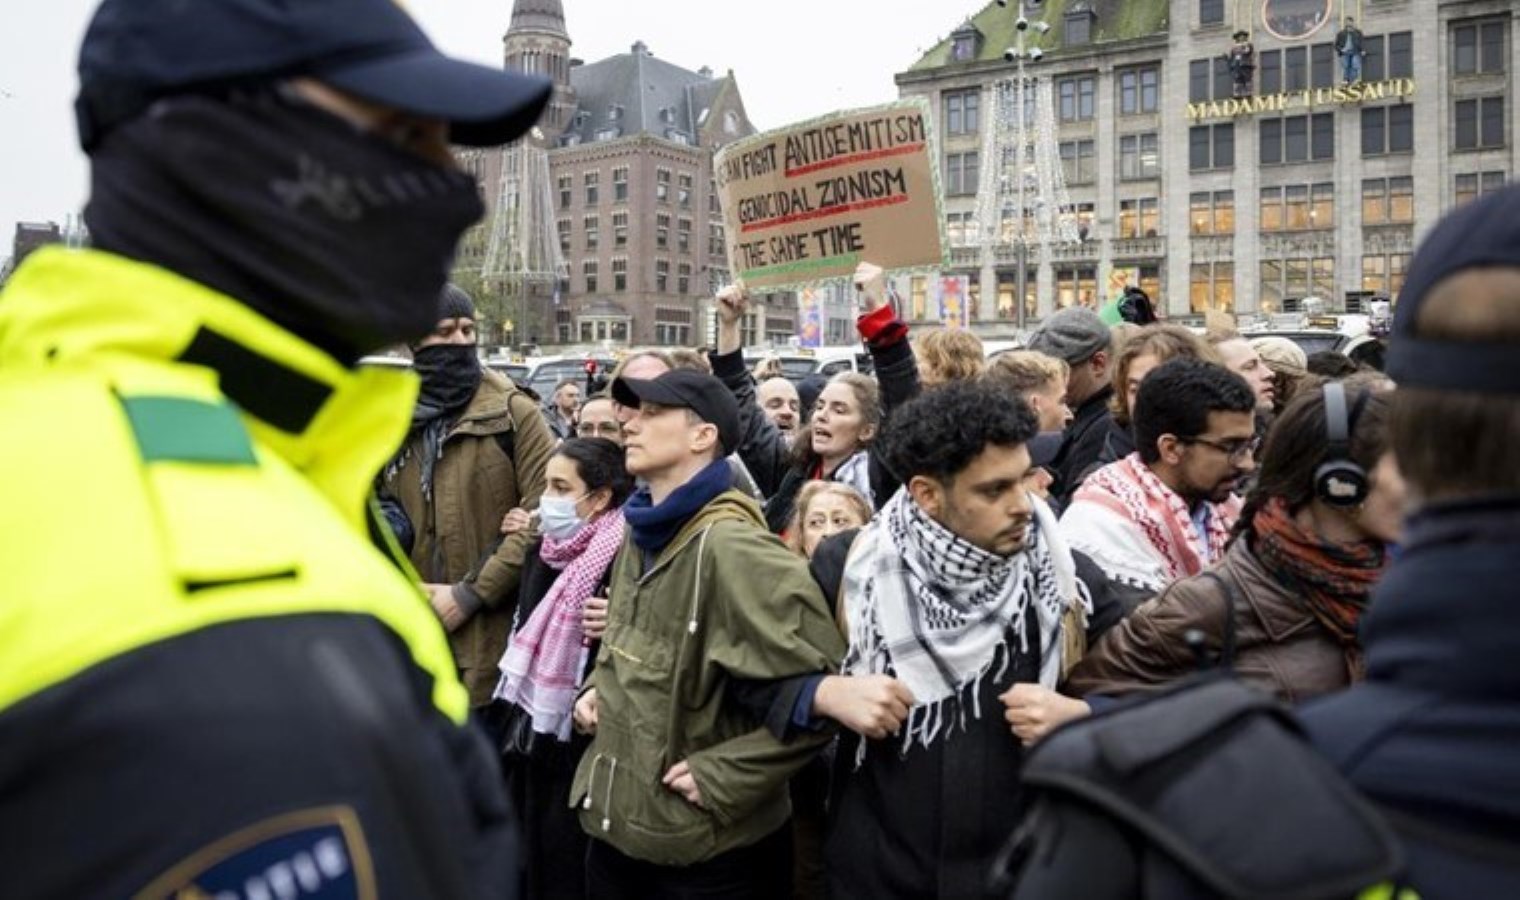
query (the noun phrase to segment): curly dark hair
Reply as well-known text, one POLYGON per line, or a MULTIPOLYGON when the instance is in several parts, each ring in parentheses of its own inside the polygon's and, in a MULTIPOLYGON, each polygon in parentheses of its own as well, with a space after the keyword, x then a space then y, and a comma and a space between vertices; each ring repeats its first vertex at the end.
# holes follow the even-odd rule
POLYGON ((915 476, 926 476, 949 483, 990 445, 1013 446, 1027 443, 1038 431, 1038 419, 1024 400, 984 380, 954 381, 919 396, 895 410, 871 452, 881 454, 882 461, 904 484, 915 476))
POLYGON ((1148 464, 1155 463, 1161 455, 1157 442, 1160 436, 1170 434, 1180 438, 1195 438, 1207 431, 1209 414, 1213 412, 1236 412, 1253 413, 1256 406, 1255 393, 1242 377, 1220 365, 1186 357, 1177 357, 1166 362, 1149 373, 1140 384, 1132 416, 1132 426, 1142 461, 1148 464))
POLYGON ((604 438, 568 438, 555 449, 555 455, 563 456, 575 464, 578 475, 590 491, 606 488, 611 492, 610 508, 621 506, 634 490, 634 478, 626 470, 623 449, 614 442, 604 438))

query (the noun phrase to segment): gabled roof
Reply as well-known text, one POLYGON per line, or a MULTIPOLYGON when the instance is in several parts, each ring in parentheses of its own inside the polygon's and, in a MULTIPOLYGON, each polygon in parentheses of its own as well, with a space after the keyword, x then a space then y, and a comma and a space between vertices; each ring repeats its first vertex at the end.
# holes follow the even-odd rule
POLYGON ((570 78, 577 101, 576 114, 565 133, 574 135, 580 143, 592 143, 603 130, 617 129, 617 138, 646 133, 669 138, 672 130, 686 135, 690 143, 696 144, 702 116, 721 90, 726 79, 717 79, 655 58, 639 43, 632 51, 571 69, 570 78))
MULTIPOLYGON (((1063 49, 1065 13, 1086 7, 1096 16, 1091 43, 1083 47, 1165 33, 1168 27, 1169 0, 1045 0, 1044 5, 1025 14, 1032 20, 1043 20, 1052 27, 1046 35, 1038 35, 1032 28, 1026 33, 1025 40, 1028 47, 1038 46, 1048 54, 1063 49)), ((971 62, 999 60, 1006 47, 1014 45, 1016 38, 1017 3, 1005 7, 989 3, 958 29, 927 52, 908 70, 914 72, 971 62), (984 39, 977 55, 971 60, 950 60, 952 40, 963 33, 968 25, 980 31, 984 39)))

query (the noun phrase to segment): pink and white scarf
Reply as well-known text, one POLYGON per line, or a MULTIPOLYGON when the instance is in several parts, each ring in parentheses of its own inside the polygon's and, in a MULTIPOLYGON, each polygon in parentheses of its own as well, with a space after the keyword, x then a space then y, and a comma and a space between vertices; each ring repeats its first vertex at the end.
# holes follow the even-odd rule
POLYGON ((1202 541, 1183 498, 1165 485, 1140 459, 1138 453, 1133 453, 1118 462, 1101 468, 1087 478, 1074 496, 1074 502, 1094 502, 1127 518, 1144 534, 1146 540, 1165 567, 1168 582, 1197 574, 1211 562, 1220 559, 1241 507, 1241 501, 1233 496, 1224 503, 1210 504, 1206 544, 1202 541))
POLYGON ((567 542, 545 537, 539 554, 543 562, 562 572, 529 617, 514 634, 498 666, 502 674, 494 695, 529 712, 533 731, 568 741, 571 733, 573 705, 589 652, 582 625, 584 603, 598 587, 622 544, 624 536, 624 520, 621 510, 614 510, 591 520, 567 542))

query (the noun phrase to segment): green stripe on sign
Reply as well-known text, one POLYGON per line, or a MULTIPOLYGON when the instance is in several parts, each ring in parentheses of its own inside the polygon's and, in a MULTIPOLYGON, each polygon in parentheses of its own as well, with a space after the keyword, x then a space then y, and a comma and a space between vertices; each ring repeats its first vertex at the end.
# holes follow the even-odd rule
POLYGON ((851 253, 821 259, 800 261, 781 265, 756 268, 741 272, 741 278, 748 280, 752 278, 785 275, 842 265, 858 264, 860 253, 851 253))
POLYGON ((121 398, 122 405, 134 432, 142 458, 147 462, 167 461, 238 465, 257 465, 250 438, 235 409, 227 403, 212 403, 180 397, 139 396, 121 398))

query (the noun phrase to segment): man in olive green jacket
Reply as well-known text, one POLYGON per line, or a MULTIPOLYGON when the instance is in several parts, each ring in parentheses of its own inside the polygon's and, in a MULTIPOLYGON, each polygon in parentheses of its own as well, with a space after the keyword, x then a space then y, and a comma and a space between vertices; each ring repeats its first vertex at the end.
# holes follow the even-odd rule
POLYGON ((593 839, 587 865, 588 888, 594 897, 658 897, 700 890, 704 897, 766 898, 790 894, 789 779, 829 738, 809 729, 783 742, 762 724, 767 713, 741 701, 749 689, 832 669, 843 655, 844 643, 804 562, 769 534, 755 502, 734 489, 726 457, 739 439, 738 412, 730 392, 712 376, 678 369, 651 380, 618 379, 613 397, 638 413, 625 425, 628 470, 648 483, 624 508, 631 531, 612 569, 608 624, 594 670, 576 707, 577 725, 596 734, 576 773, 571 799, 593 839))
POLYGON ((449 284, 440 298, 440 318, 435 331, 414 350, 414 368, 422 379, 422 389, 407 440, 383 474, 380 489, 400 503, 415 534, 409 557, 425 584, 435 612, 448 630, 455 663, 475 708, 488 704, 499 677, 497 666, 509 637, 523 558, 536 535, 525 531, 503 538, 500 529, 504 514, 515 507, 535 508, 544 487, 544 471, 556 443, 533 400, 504 377, 481 366, 477 357, 473 302, 460 288, 449 284))

